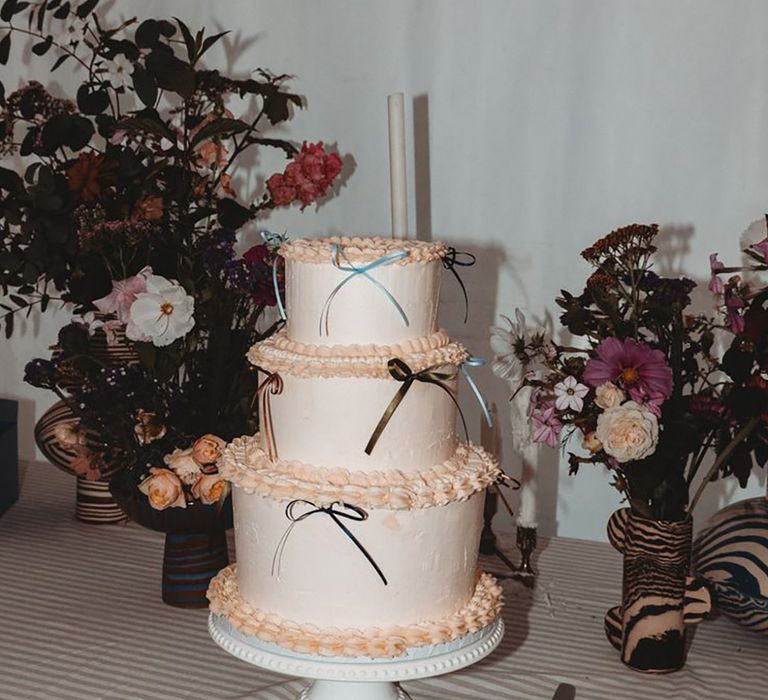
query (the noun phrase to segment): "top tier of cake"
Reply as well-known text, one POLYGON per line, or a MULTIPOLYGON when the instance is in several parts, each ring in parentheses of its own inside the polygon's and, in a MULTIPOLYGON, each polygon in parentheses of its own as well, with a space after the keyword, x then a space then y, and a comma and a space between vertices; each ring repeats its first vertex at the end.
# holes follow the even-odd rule
POLYGON ((442 262, 447 250, 445 244, 408 240, 397 240, 378 237, 332 237, 321 239, 288 241, 279 249, 286 262, 286 289, 287 335, 292 341, 313 345, 391 345, 432 335, 437 329, 437 318, 442 262))

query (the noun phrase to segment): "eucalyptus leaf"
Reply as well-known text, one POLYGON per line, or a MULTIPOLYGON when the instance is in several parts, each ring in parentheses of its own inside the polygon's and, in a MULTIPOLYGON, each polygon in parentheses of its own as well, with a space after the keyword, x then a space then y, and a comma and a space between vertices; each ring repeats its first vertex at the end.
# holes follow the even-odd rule
POLYGON ((47 35, 46 39, 33 45, 31 51, 37 55, 41 56, 45 55, 51 47, 53 42, 53 35, 47 35))
POLYGON ((78 17, 83 18, 87 17, 96 7, 99 1, 100 0, 85 0, 77 9, 76 13, 78 17))
POLYGON ((11 45, 11 34, 9 31, 1 41, 0 39, 0 65, 7 65, 9 58, 10 51, 11 45))

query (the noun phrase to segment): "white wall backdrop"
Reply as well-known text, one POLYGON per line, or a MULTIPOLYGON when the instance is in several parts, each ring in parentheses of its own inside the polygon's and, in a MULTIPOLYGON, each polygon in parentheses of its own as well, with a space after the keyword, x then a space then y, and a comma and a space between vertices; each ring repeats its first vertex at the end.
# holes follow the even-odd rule
MULTIPOLYGON (((707 280, 707 254, 719 250, 726 261, 738 259, 741 234, 768 209, 768 41, 768 4, 759 1, 665 0, 637 2, 494 0, 473 3, 459 0, 218 0, 124 0, 103 3, 110 16, 181 17, 190 25, 235 30, 207 64, 244 75, 258 67, 293 74, 292 88, 306 97, 308 110, 298 112, 283 133, 293 140, 325 140, 346 156, 348 177, 335 198, 314 209, 276 212, 266 225, 295 237, 337 233, 387 233, 389 229, 386 94, 406 92, 411 228, 419 238, 441 239, 478 255, 478 264, 463 274, 471 300, 470 322, 463 327, 460 290, 448 275, 444 281, 442 323, 477 355, 488 355, 488 326, 519 306, 532 318, 551 322, 556 316, 553 298, 561 287, 579 292, 589 271, 578 253, 602 234, 630 222, 658 222, 665 230, 662 269, 707 280)), ((596 469, 570 478, 554 452, 543 449, 539 466, 541 525, 545 532, 601 540, 608 515, 620 502, 606 475, 596 469)), ((22 457, 33 458, 32 425, 52 398, 23 384, 20 376, 27 358, 45 353, 66 313, 35 318, 9 342, 0 340, 1 393, 21 399, 22 457)), ((765 475, 753 476, 746 493, 732 483, 715 486, 700 511, 699 520, 728 501, 765 491, 765 475)), ((48 59, 29 61, 16 52, 17 63, 2 71, 9 91, 21 76, 47 80, 48 59)), ((257 161, 235 181, 245 199, 282 163, 257 161)), ((507 389, 486 371, 478 383, 506 417, 507 389)), ((478 436, 479 413, 465 395, 463 403, 478 436)), ((508 446, 504 456, 506 470, 515 474, 519 467, 508 446)))

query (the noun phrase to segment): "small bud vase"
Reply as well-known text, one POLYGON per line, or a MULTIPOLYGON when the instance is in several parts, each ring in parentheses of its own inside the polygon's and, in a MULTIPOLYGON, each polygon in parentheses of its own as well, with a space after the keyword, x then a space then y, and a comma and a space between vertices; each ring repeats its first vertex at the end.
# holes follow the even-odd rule
POLYGON ((701 582, 689 576, 693 527, 691 518, 681 521, 657 521, 641 518, 625 508, 613 513, 608 524, 608 540, 623 556, 622 604, 609 610, 604 621, 607 638, 620 653, 622 662, 634 670, 650 673, 668 673, 681 669, 685 662, 686 625, 698 623, 710 612, 711 602, 708 591, 701 582))

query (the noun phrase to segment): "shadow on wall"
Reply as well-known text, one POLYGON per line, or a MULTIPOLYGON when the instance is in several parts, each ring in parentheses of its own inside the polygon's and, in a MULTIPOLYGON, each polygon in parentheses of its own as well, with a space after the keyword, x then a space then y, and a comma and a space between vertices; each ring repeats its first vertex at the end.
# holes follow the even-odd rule
MULTIPOLYGON (((496 308, 498 285, 501 269, 509 270, 511 263, 505 249, 497 245, 478 246, 468 239, 449 239, 442 233, 432 231, 429 105, 427 94, 414 96, 412 105, 414 130, 413 139, 416 239, 430 241, 434 237, 475 256, 477 263, 472 266, 456 266, 455 270, 467 290, 468 302, 468 319, 464 322, 466 307, 462 287, 451 271, 445 270, 442 281, 440 300, 440 325, 467 348, 471 355, 490 361, 489 335, 491 327, 500 323, 496 308)), ((521 456, 512 449, 509 401, 511 392, 507 383, 495 377, 488 365, 468 370, 487 403, 497 405, 501 435, 499 460, 505 472, 512 476, 519 476, 522 468, 521 456)), ((555 534, 559 475, 558 453, 554 450, 540 449, 537 471, 539 524, 542 535, 555 534)), ((465 381, 459 386, 459 402, 468 424, 470 440, 480 445, 480 430, 484 417, 476 398, 465 381)), ((504 508, 498 507, 493 529, 500 531, 511 530, 514 524, 504 508)), ((506 497, 516 512, 520 504, 516 492, 506 492, 506 497)))
MULTIPOLYGON (((709 280, 688 276, 684 267, 685 260, 691 251, 694 234, 694 227, 690 225, 669 224, 662 227, 656 241, 658 250, 655 257, 657 263, 656 272, 663 276, 675 277, 684 276, 691 278, 697 285, 691 296, 692 302, 690 309, 692 313, 710 315, 716 313, 712 293, 708 290, 709 280)), ((708 485, 694 513, 694 522, 697 529, 702 526, 709 517, 729 503, 745 498, 749 495, 739 485, 736 479, 729 477, 708 485)), ((754 223, 742 234, 741 247, 743 248, 765 237, 765 222, 761 220, 754 223)), ((761 469, 754 469, 750 476, 748 486, 761 485, 765 491, 766 473, 761 469)), ((699 470, 700 474, 706 473, 707 469, 712 465, 714 457, 710 455, 699 470)), ((715 251, 697 251, 696 255, 707 255, 715 251)), ((721 257, 729 255, 727 250, 721 257)))

